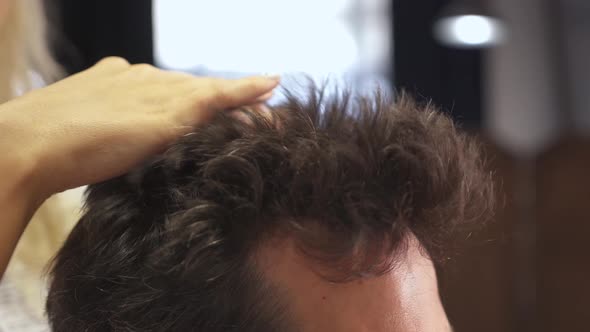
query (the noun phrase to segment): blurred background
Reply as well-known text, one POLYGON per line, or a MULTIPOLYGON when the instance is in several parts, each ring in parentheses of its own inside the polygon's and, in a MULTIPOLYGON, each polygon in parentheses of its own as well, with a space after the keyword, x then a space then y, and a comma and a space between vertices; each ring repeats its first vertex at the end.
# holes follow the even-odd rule
POLYGON ((53 49, 70 74, 91 65, 104 56, 119 55, 134 63, 151 63, 160 67, 198 74, 234 77, 257 73, 278 73, 294 77, 305 73, 318 80, 326 78, 344 81, 360 90, 374 88, 376 84, 388 90, 408 90, 424 101, 431 100, 453 116, 461 126, 481 137, 496 178, 502 201, 494 221, 482 233, 458 235, 464 244, 440 272, 443 299, 456 331, 588 331, 587 316, 590 311, 590 273, 588 236, 590 227, 590 67, 590 0, 297 0, 46 0, 54 28, 53 49))

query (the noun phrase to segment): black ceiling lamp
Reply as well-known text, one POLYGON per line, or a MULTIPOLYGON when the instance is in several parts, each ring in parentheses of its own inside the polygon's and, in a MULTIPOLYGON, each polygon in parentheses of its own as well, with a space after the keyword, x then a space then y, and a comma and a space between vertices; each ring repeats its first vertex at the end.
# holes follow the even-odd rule
POLYGON ((500 44, 507 38, 507 31, 505 22, 497 16, 491 13, 483 0, 456 0, 444 7, 435 22, 433 28, 434 37, 439 43, 448 47, 470 49, 478 49, 492 47, 500 44))

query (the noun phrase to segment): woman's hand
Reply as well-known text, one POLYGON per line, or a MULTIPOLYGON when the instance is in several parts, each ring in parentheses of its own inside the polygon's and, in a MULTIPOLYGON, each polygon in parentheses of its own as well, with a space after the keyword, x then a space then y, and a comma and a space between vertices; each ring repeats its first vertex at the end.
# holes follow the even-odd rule
POLYGON ((129 65, 125 60, 118 58, 107 58, 88 70, 40 90, 35 91, 2 106, 0 116, 10 117, 10 129, 0 128, 10 131, 9 144, 13 143, 15 151, 25 163, 34 167, 35 189, 43 198, 56 192, 110 178, 121 174, 150 155, 160 150, 173 140, 189 131, 191 127, 205 121, 216 111, 259 102, 270 97, 270 93, 278 84, 278 78, 255 77, 238 80, 227 80, 208 78, 197 78, 185 74, 165 72, 148 65, 129 65))
POLYGON ((239 106, 258 103, 267 99, 278 84, 278 78, 255 77, 237 80, 198 78, 185 74, 165 72, 148 65, 130 65, 121 58, 108 58, 87 70, 50 86, 34 91, 0 106, 0 280, 17 242, 34 212, 45 199, 54 193, 75 187, 105 180, 123 173, 149 156, 163 149, 166 145, 208 119, 214 112, 239 106))

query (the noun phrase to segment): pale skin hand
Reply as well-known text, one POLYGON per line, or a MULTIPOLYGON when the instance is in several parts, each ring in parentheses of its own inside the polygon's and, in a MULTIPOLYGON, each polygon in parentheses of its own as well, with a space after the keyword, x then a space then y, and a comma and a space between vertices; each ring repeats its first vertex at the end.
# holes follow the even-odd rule
POLYGON ((162 150, 168 144, 189 131, 194 126, 207 121, 215 112, 239 106, 258 103, 267 99, 279 82, 278 78, 254 77, 238 80, 226 80, 207 78, 197 78, 185 74, 165 72, 147 65, 130 65, 123 59, 109 57, 92 68, 48 87, 30 93, 0 106, 0 150, 2 154, 0 161, 0 277, 4 271, 16 244, 33 213, 44 200, 54 193, 79 186, 105 180, 123 173, 149 156, 162 150))

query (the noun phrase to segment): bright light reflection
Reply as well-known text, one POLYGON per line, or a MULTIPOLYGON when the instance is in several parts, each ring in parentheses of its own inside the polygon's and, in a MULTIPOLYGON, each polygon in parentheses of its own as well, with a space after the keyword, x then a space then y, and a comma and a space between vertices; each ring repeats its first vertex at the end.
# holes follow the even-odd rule
POLYGON ((505 38, 505 29, 503 23, 499 20, 491 17, 475 15, 464 15, 442 18, 435 25, 435 35, 440 42, 448 46, 468 48, 473 47, 484 47, 496 45, 502 42, 505 38))

